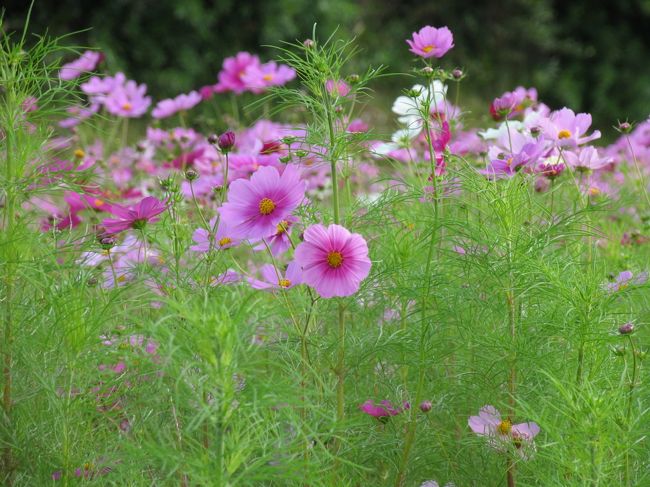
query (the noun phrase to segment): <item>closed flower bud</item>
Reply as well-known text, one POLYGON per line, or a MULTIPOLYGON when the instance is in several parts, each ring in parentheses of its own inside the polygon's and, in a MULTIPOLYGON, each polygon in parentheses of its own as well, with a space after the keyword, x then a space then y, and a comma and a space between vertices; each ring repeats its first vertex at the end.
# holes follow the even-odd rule
POLYGON ((612 348, 612 353, 617 356, 624 356, 626 351, 625 347, 620 345, 618 345, 612 348))
POLYGON ((287 144, 285 145, 290 145, 298 139, 294 136, 286 136, 281 139, 282 143, 287 144))
POLYGON ((618 327, 619 334, 624 335, 628 335, 633 333, 635 328, 633 323, 632 322, 628 322, 618 327))
POLYGON ((629 133, 632 129, 632 124, 631 124, 628 122, 620 122, 617 129, 620 132, 625 133, 629 133))
POLYGON ((229 130, 219 136, 218 141, 218 147, 223 153, 227 153, 231 151, 235 143, 235 133, 229 130))
POLYGON ((219 139, 217 135, 215 134, 211 134, 207 139, 210 144, 215 145, 217 144, 219 139))
POLYGON ((279 158, 279 161, 284 164, 288 163, 291 159, 291 156, 286 155, 288 156, 283 156, 279 158))
POLYGON ((311 39, 306 39, 305 41, 304 39, 303 45, 306 49, 310 49, 315 47, 315 42, 311 39))
POLYGON ((452 71, 452 77, 456 80, 460 80, 464 75, 463 71, 460 69, 457 68, 452 71))
POLYGON ((426 66, 421 69, 421 73, 426 76, 431 76, 434 72, 433 68, 430 67, 430 66, 426 66))
POLYGON ((424 413, 428 413, 432 408, 432 402, 430 401, 423 401, 420 405, 420 410, 424 413))
POLYGON ((112 237, 113 236, 100 235, 98 238, 99 242, 103 249, 107 250, 113 247, 116 243, 116 238, 112 237))
POLYGON ((300 158, 307 156, 308 152, 304 150, 296 150, 295 153, 296 156, 300 158))
POLYGON ((190 182, 195 180, 199 178, 199 173, 196 171, 192 169, 188 169, 185 173, 185 178, 190 182))
POLYGON ((351 84, 355 84, 359 83, 361 78, 360 77, 358 74, 351 74, 346 78, 347 82, 351 84))

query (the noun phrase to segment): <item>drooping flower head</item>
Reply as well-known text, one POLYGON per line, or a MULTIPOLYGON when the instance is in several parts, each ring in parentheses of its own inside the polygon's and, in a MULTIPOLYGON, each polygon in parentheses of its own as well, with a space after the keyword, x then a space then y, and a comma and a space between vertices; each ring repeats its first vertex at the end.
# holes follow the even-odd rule
POLYGON ((349 296, 357 292, 361 282, 368 276, 371 266, 366 242, 361 235, 351 233, 345 228, 339 225, 333 224, 328 227, 317 224, 308 228, 304 233, 304 241, 296 248, 295 259, 302 267, 304 272, 303 277, 305 283, 314 288, 322 297, 327 298, 338 296, 349 296))
POLYGON ((489 437, 489 442, 491 446, 501 451, 509 448, 510 446, 514 446, 519 454, 524 458, 528 458, 528 453, 534 446, 533 441, 536 435, 540 432, 540 428, 536 423, 532 422, 513 424, 510 418, 503 419, 498 411, 492 405, 486 405, 480 409, 478 416, 471 416, 468 421, 469 426, 473 432, 480 436, 485 436, 489 437))
POLYGON ((59 75, 60 80, 69 81, 75 79, 84 73, 94 71, 99 63, 103 60, 104 56, 101 52, 86 50, 80 57, 73 61, 62 66, 59 75))
POLYGON ((279 223, 286 219, 291 213, 304 200, 305 182, 301 180, 299 167, 289 164, 281 175, 275 167, 267 166, 259 168, 252 176, 250 180, 238 179, 232 183, 228 192, 228 200, 219 210, 223 219, 232 229, 234 237, 245 239, 265 238, 275 234, 279 223))
POLYGON ((410 403, 405 402, 402 407, 394 407, 390 401, 386 400, 382 400, 379 404, 375 404, 372 400, 369 399, 359 406, 359 409, 365 413, 380 420, 385 420, 391 416, 395 416, 406 410, 410 409, 410 403))
POLYGON ((429 58, 433 57, 440 58, 444 56, 450 49, 454 47, 453 40, 453 34, 446 26, 438 28, 430 26, 425 26, 417 32, 413 32, 412 39, 406 40, 410 47, 411 52, 423 58, 429 58))
POLYGON ((154 197, 149 196, 144 198, 138 203, 129 208, 116 204, 112 204, 110 208, 110 212, 119 218, 113 219, 106 219, 101 222, 107 233, 112 234, 121 232, 130 228, 137 229, 141 229, 148 223, 157 221, 156 217, 167 209, 167 204, 154 197))

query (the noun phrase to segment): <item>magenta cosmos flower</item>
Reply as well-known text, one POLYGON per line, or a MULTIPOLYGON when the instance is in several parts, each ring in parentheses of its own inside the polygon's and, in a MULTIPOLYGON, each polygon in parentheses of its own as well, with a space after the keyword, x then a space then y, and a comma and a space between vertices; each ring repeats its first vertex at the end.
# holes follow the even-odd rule
POLYGON ((222 218, 232 229, 233 237, 242 238, 265 238, 276 234, 278 224, 289 217, 290 213, 303 201, 306 184, 300 177, 300 169, 294 165, 288 165, 281 176, 275 167, 265 166, 258 169, 252 176, 250 180, 238 179, 231 183, 228 193, 228 200, 219 210, 222 218))
POLYGON ((142 229, 147 223, 157 221, 157 216, 166 210, 167 206, 165 202, 162 202, 156 198, 150 196, 143 199, 138 203, 129 208, 115 204, 111 205, 110 212, 119 218, 113 219, 106 219, 102 221, 102 224, 108 234, 115 234, 131 228, 136 229, 142 229))
POLYGON ((418 32, 413 32, 412 39, 406 40, 410 47, 410 51, 415 54, 424 58, 428 58, 433 57, 440 58, 446 54, 450 49, 454 47, 453 40, 453 34, 446 26, 439 28, 435 28, 431 26, 425 26, 418 32))
POLYGON ((197 91, 192 91, 187 94, 181 94, 172 99, 167 99, 160 101, 152 111, 152 117, 158 119, 166 118, 171 116, 180 111, 188 110, 192 108, 202 101, 201 95, 197 91))
POLYGON ((486 405, 480 409, 478 416, 471 416, 468 421, 469 426, 473 432, 480 436, 488 436, 490 440, 490 445, 499 450, 506 448, 511 444, 519 451, 522 457, 526 458, 526 453, 523 448, 533 446, 533 439, 540 432, 540 428, 536 423, 532 422, 513 424, 509 418, 502 419, 500 414, 492 405, 486 405))
POLYGON ((240 52, 235 56, 226 58, 223 63, 222 69, 218 76, 218 81, 213 90, 218 93, 231 91, 236 94, 244 93, 248 88, 241 78, 249 67, 256 67, 261 64, 258 56, 245 52, 240 52))
POLYGON ((102 61, 104 57, 102 53, 88 50, 83 53, 79 58, 62 66, 59 75, 60 79, 67 81, 72 80, 80 76, 81 74, 95 70, 98 64, 102 61))
POLYGON ((360 410, 369 415, 378 419, 387 418, 391 416, 395 416, 406 410, 410 409, 410 403, 405 402, 402 407, 395 408, 389 400, 383 400, 378 404, 374 404, 373 400, 368 400, 359 406, 360 410))
POLYGON ((304 233, 304 241, 295 249, 295 260, 303 267, 303 281, 315 289, 323 298, 349 296, 357 292, 361 282, 368 276, 371 266, 366 242, 361 235, 351 233, 345 228, 339 225, 333 224, 328 227, 318 224, 310 226, 304 233))

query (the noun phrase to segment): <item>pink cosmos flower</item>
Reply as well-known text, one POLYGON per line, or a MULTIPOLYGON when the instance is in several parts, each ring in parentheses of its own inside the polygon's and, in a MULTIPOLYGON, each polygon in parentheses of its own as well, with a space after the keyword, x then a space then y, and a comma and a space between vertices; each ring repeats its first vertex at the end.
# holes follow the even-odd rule
POLYGON ((574 147, 584 144, 600 137, 601 133, 597 130, 587 137, 586 133, 592 122, 592 118, 590 114, 584 113, 575 114, 571 109, 565 107, 558 111, 551 113, 550 118, 539 120, 544 134, 547 139, 552 141, 559 147, 574 147))
POLYGON ((592 171, 605 168, 613 162, 612 157, 602 157, 594 146, 587 146, 576 151, 564 151, 563 156, 567 163, 576 170, 581 172, 592 171))
POLYGON ((256 65, 252 64, 248 66, 241 78, 247 89, 254 93, 261 93, 267 88, 273 86, 281 86, 295 78, 296 74, 295 70, 288 66, 281 64, 279 65, 273 61, 260 65, 256 65))
POLYGON ((162 202, 156 198, 150 196, 143 199, 135 205, 129 208, 115 204, 111 205, 110 212, 119 218, 115 219, 106 219, 101 222, 107 233, 112 234, 119 233, 129 228, 142 229, 147 223, 158 221, 156 217, 167 209, 166 202, 162 202))
POLYGON ((373 417, 380 419, 385 419, 391 416, 395 416, 406 410, 410 409, 410 403, 406 402, 400 407, 395 408, 389 400, 383 400, 378 404, 374 404, 374 401, 369 399, 359 406, 360 410, 373 417))
POLYGON ((275 167, 268 166, 259 168, 252 176, 250 180, 239 179, 231 183, 228 193, 228 200, 219 210, 223 220, 232 228, 234 238, 265 238, 277 233, 277 224, 286 219, 290 214, 304 199, 305 182, 301 180, 299 167, 289 164, 281 175, 275 167))
POLYGON ((469 426, 473 432, 480 436, 488 436, 490 440, 490 445, 499 450, 505 450, 509 445, 513 445, 521 456, 525 459, 527 455, 524 449, 534 447, 533 441, 535 436, 540 432, 540 428, 536 423, 532 422, 513 424, 509 418, 502 419, 500 414, 492 405, 485 405, 480 411, 478 416, 471 416, 468 421, 469 426))
POLYGON ((406 40, 410 47, 410 51, 415 54, 424 58, 434 57, 439 58, 443 57, 450 49, 454 47, 453 40, 453 33, 445 26, 440 28, 436 28, 429 26, 425 26, 417 32, 413 32, 412 39, 406 40))
POLYGON ((341 80, 337 81, 332 79, 326 80, 325 87, 329 94, 335 97, 339 96, 344 97, 348 95, 350 91, 350 87, 345 81, 341 80))
POLYGON ((176 97, 172 99, 166 99, 159 102, 153 110, 151 114, 153 118, 160 119, 169 117, 180 111, 188 110, 192 108, 202 101, 201 95, 195 91, 192 91, 187 94, 180 94, 176 97))
POLYGON ((641 272, 636 276, 630 271, 623 271, 617 275, 614 281, 603 286, 605 290, 611 293, 626 289, 631 285, 640 285, 645 283, 648 279, 648 272, 641 272))
POLYGON ((261 64, 258 56, 245 52, 239 52, 236 56, 226 58, 223 63, 222 70, 218 76, 218 81, 213 90, 218 93, 231 91, 237 94, 244 93, 247 89, 246 83, 242 79, 243 75, 249 67, 257 67, 261 64))
POLYGON ((295 249, 295 259, 302 267, 304 272, 303 277, 304 282, 315 289, 322 297, 327 298, 338 296, 350 296, 358 291, 361 281, 368 276, 371 266, 366 242, 361 235, 351 233, 345 228, 339 225, 333 224, 328 227, 317 224, 306 229, 304 233, 304 241, 295 249))
POLYGON ((106 110, 113 115, 129 118, 137 118, 143 115, 147 110, 151 103, 151 98, 146 96, 146 84, 138 85, 134 80, 130 80, 125 83, 114 87, 106 96, 103 101, 106 110))
POLYGON ((248 279, 249 284, 255 289, 265 290, 284 289, 288 289, 302 283, 302 269, 295 261, 288 264, 286 271, 284 275, 280 272, 271 264, 265 264, 259 269, 263 280, 259 280, 252 278, 248 279))
MULTIPOLYGON (((218 249, 223 250, 238 245, 239 241, 233 238, 230 227, 222 218, 220 220, 212 242, 212 249, 218 249)), ((197 252, 207 252, 211 250, 210 245, 210 232, 204 228, 198 228, 193 233, 192 238, 196 245, 191 246, 190 249, 197 252)), ((214 229, 217 222, 215 217, 210 220, 209 224, 211 229, 214 229)))
POLYGON ((276 233, 266 238, 265 241, 253 248, 256 251, 266 251, 268 245, 274 258, 287 251, 291 244, 290 235, 291 227, 299 220, 295 217, 290 215, 284 220, 283 220, 278 224, 276 233))
POLYGON ((94 71, 99 63, 103 60, 104 56, 102 53, 88 50, 83 53, 79 58, 69 63, 63 65, 59 73, 60 79, 67 81, 75 79, 84 73, 94 71))

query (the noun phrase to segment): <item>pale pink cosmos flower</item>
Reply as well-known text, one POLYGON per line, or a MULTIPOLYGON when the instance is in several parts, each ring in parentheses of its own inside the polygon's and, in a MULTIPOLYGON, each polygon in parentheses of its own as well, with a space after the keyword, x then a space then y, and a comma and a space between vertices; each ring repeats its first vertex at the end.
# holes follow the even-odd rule
POLYGON ((615 278, 614 282, 608 283, 603 286, 604 289, 609 292, 612 293, 623 290, 627 288, 631 285, 640 285, 645 283, 648 279, 648 272, 642 272, 635 276, 633 272, 627 270, 618 274, 615 278))
POLYGON ((515 447, 517 451, 524 459, 528 456, 526 451, 534 448, 534 439, 540 431, 539 427, 536 423, 532 422, 513 424, 509 418, 503 419, 498 411, 492 405, 486 405, 480 409, 478 416, 471 416, 468 421, 469 426, 473 432, 480 436, 488 436, 490 445, 501 451, 507 449, 511 446, 515 447))
POLYGON ((249 65, 241 78, 247 89, 254 93, 261 93, 267 88, 273 86, 281 86, 295 78, 296 74, 295 70, 288 66, 271 61, 261 65, 249 65))
POLYGON ((584 144, 600 137, 601 133, 597 130, 587 137, 586 133, 592 122, 592 118, 590 114, 584 113, 575 114, 571 109, 565 107, 560 110, 551 113, 549 118, 540 119, 540 124, 545 137, 549 140, 553 141, 558 147, 574 147, 584 144))
POLYGON ((273 256, 276 257, 286 251, 291 245, 290 235, 291 227, 299 220, 290 214, 285 220, 283 220, 278 224, 276 233, 264 239, 262 243, 253 248, 256 251, 267 251, 267 245, 273 256))
POLYGON ((141 229, 149 222, 154 222, 158 220, 157 216, 167 209, 167 204, 154 197, 149 196, 144 198, 138 203, 129 208, 115 204, 111 205, 110 212, 119 218, 113 219, 106 219, 101 222, 107 233, 112 234, 119 233, 130 228, 141 229))
POLYGON ((252 288, 262 290, 288 289, 302 283, 302 269, 295 261, 288 264, 285 274, 280 271, 270 264, 265 264, 260 268, 261 280, 249 278, 248 281, 252 288))
MULTIPOLYGON (((223 250, 224 249, 230 248, 239 244, 239 240, 233 238, 231 230, 228 224, 222 219, 219 220, 218 225, 211 243, 211 232, 204 228, 199 228, 194 231, 192 238, 195 244, 189 248, 196 252, 208 252, 213 249, 223 250)), ((214 229, 217 224, 217 220, 216 217, 211 219, 209 223, 210 229, 214 229)))
POLYGON ((153 118, 160 119, 169 117, 180 111, 188 110, 192 108, 202 101, 201 95, 197 91, 192 91, 187 94, 180 94, 172 99, 166 99, 159 102, 157 104, 153 109, 151 114, 153 118))
POLYGON ((368 250, 367 243, 361 235, 351 233, 345 228, 335 223, 327 227, 316 223, 304 231, 304 241, 298 245, 295 251, 295 259, 302 267, 304 272, 303 277, 304 282, 315 289, 323 298, 349 296, 357 292, 361 282, 368 276, 371 266, 371 262, 368 256, 368 250))
POLYGON ((421 57, 426 58, 434 57, 439 58, 443 57, 450 49, 454 47, 453 40, 453 34, 446 26, 439 28, 435 28, 431 26, 425 26, 417 32, 413 32, 412 39, 406 40, 410 47, 411 52, 421 57))
POLYGON ((243 75, 249 67, 256 67, 261 64, 258 56, 245 52, 239 52, 236 56, 226 58, 223 63, 222 70, 218 76, 218 82, 214 87, 214 91, 218 93, 231 91, 236 94, 244 93, 247 89, 246 83, 242 79, 243 75))
POLYGON ((300 169, 294 165, 288 165, 281 175, 275 167, 268 166, 259 168, 252 176, 250 180, 239 179, 232 182, 228 194, 228 200, 219 210, 222 218, 232 229, 234 238, 265 238, 276 234, 278 224, 287 218, 291 213, 303 201, 306 184, 301 179, 300 169))
POLYGON ((115 86, 105 97, 103 101, 105 108, 110 114, 127 118, 137 118, 145 114, 151 103, 151 98, 146 96, 146 84, 142 84, 138 85, 135 81, 130 80, 122 85, 115 86))
POLYGON ((596 148, 592 146, 588 146, 574 151, 564 151, 562 154, 567 164, 578 171, 582 172, 599 170, 605 168, 613 162, 613 158, 601 156, 596 148))
POLYGON ((88 50, 83 53, 79 58, 69 63, 63 65, 59 73, 60 79, 67 81, 75 79, 84 73, 94 71, 98 65, 103 59, 104 57, 102 53, 88 50))

